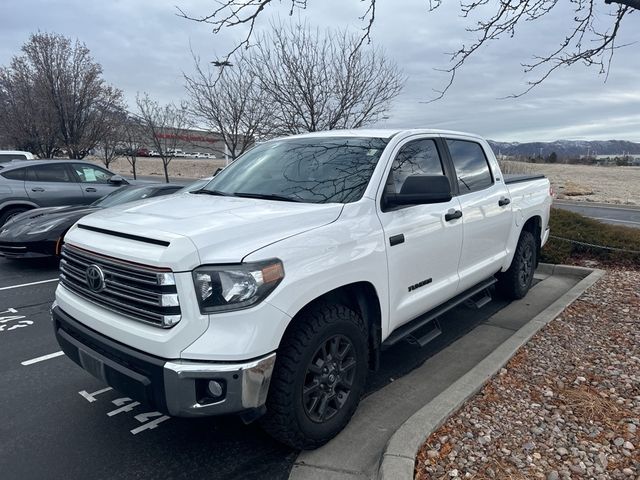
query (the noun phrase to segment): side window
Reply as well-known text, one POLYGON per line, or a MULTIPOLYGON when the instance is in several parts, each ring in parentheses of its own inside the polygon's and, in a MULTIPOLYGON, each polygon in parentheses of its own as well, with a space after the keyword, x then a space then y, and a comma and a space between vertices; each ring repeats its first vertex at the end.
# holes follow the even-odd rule
POLYGON ((41 182, 72 182, 76 181, 72 177, 70 172, 68 169, 66 164, 58 163, 59 164, 41 165, 31 167, 28 180, 33 180, 41 182))
POLYGON ((8 162, 14 160, 27 160, 26 155, 22 154, 10 154, 0 153, 0 163, 4 162, 8 162))
POLYGON ((79 178, 81 183, 96 183, 105 184, 109 183, 109 180, 113 174, 100 168, 88 165, 80 164, 73 164, 73 168, 79 178))
POLYGON ((407 177, 415 175, 444 175, 444 171, 440 157, 434 140, 430 139, 413 140, 402 146, 395 158, 387 181, 386 192, 391 193, 400 193, 403 184, 407 177))
POLYGON ((484 189, 492 185, 493 180, 486 156, 480 144, 471 141, 455 140, 448 139, 447 143, 457 176, 458 180, 460 194, 463 194, 484 189))
POLYGON ((19 168, 21 169, 16 169, 8 171, 4 173, 2 173, 2 176, 7 179, 12 180, 24 181, 25 177, 25 169, 23 168, 19 168))

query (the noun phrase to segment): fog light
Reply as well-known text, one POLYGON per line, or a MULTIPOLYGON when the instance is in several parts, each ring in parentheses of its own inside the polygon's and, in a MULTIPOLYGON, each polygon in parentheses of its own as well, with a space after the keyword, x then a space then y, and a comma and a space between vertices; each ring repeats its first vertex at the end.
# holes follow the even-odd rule
POLYGON ((212 397, 215 398, 220 397, 223 393, 224 389, 220 382, 219 382, 215 380, 212 380, 208 382, 208 390, 212 397))

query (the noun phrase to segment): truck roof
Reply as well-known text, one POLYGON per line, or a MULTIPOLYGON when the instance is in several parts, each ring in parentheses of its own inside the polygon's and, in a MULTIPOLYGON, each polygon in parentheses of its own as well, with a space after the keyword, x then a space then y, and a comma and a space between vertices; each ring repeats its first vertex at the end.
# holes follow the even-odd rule
POLYGON ((439 129, 416 128, 414 129, 352 129, 336 130, 312 132, 300 134, 289 137, 283 137, 280 139, 293 138, 322 137, 360 137, 383 138, 390 138, 399 134, 408 135, 413 134, 458 135, 462 135, 470 137, 481 138, 480 135, 463 132, 439 129))

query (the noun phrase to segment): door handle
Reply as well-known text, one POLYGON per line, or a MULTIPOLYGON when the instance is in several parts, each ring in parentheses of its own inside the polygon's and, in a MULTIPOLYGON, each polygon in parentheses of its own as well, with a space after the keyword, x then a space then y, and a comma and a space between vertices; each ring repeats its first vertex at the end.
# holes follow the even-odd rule
POLYGON ((498 201, 498 205, 501 207, 510 204, 510 199, 505 197, 503 198, 502 198, 498 201))
POLYGON ((462 213, 460 210, 456 210, 452 212, 451 211, 445 214, 445 219, 446 221, 450 221, 456 219, 458 219, 462 217, 462 213))
POLYGON ((35 187, 31 189, 34 192, 44 192, 45 190, 44 188, 40 187, 35 187))
POLYGON ((96 188, 90 187, 85 188, 85 191, 88 192, 95 192, 97 191, 96 188))

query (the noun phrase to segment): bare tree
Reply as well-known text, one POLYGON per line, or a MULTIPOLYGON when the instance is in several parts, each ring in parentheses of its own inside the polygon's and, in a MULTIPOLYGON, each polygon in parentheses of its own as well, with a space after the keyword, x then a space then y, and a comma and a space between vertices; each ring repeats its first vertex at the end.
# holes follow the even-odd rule
POLYGON ((261 89, 266 95, 276 133, 281 134, 293 134, 301 132, 361 127, 378 121, 388 110, 391 100, 399 94, 406 79, 396 65, 387 58, 381 50, 372 47, 360 48, 358 38, 343 31, 321 31, 305 25, 274 25, 270 31, 259 36, 258 43, 249 53, 247 60, 255 78, 259 79, 261 89))
POLYGON ((108 129, 110 113, 122 107, 122 93, 117 89, 105 83, 102 77, 102 67, 93 60, 87 47, 78 41, 74 42, 62 35, 39 32, 31 35, 30 39, 22 46, 22 55, 13 59, 10 67, 5 70, 4 77, 21 78, 31 86, 21 88, 29 90, 31 95, 26 102, 45 114, 46 120, 54 129, 58 144, 66 149, 70 158, 82 158, 95 147, 108 129), (29 74, 29 78, 25 79, 24 74, 29 74))
MULTIPOLYGON (((257 139, 269 134, 271 130, 271 112, 266 96, 260 88, 259 81, 244 58, 240 58, 231 69, 222 67, 217 71, 208 66, 204 68, 198 58, 194 56, 195 72, 192 76, 185 75, 186 87, 189 97, 189 109, 198 124, 204 125, 209 132, 219 134, 232 160, 241 155, 254 144, 257 139)), ((227 152, 219 151, 222 156, 227 152)))
POLYGON ((138 155, 139 151, 147 144, 144 140, 144 130, 139 118, 129 115, 122 139, 125 149, 125 157, 131 168, 134 179, 137 179, 137 170, 136 170, 138 155))
POLYGON ((105 121, 105 126, 101 137, 97 145, 99 153, 98 155, 107 169, 111 164, 118 157, 122 150, 123 142, 128 125, 127 113, 123 110, 115 110, 106 114, 105 121))
MULTIPOLYGON (((513 37, 518 26, 531 22, 536 22, 560 12, 569 3, 573 11, 566 18, 566 30, 558 46, 550 52, 534 55, 532 62, 522 63, 527 73, 539 72, 535 78, 527 82, 527 89, 513 96, 521 96, 543 82, 558 69, 580 63, 596 67, 600 74, 608 75, 614 51, 621 47, 616 42, 623 20, 636 10, 640 10, 640 0, 571 0, 564 2, 557 0, 501 0, 493 2, 486 0, 460 0, 461 15, 472 24, 466 29, 476 35, 476 39, 468 46, 464 45, 452 54, 450 65, 444 69, 450 76, 443 89, 435 91, 440 99, 453 84, 457 71, 486 44, 503 37, 513 37), (603 16, 602 6, 612 4, 603 16), (480 15, 480 20, 471 20, 472 14, 480 15)), ((249 47, 258 20, 269 6, 283 1, 279 0, 219 0, 210 12, 204 15, 191 15, 178 7, 178 15, 190 20, 210 24, 215 35, 226 27, 245 27, 247 33, 243 40, 234 47, 221 62, 227 61, 233 53, 242 47, 249 47)), ((377 0, 361 0, 365 5, 365 13, 359 18, 365 24, 358 44, 369 43, 372 27, 376 20, 376 10, 377 0)), ((288 0, 291 16, 295 10, 305 10, 310 0, 288 0)), ((425 0, 426 9, 429 13, 441 6, 442 0, 425 0)))
POLYGON ((138 109, 138 117, 142 128, 148 141, 158 153, 162 161, 166 182, 169 183, 168 167, 170 163, 175 156, 175 151, 180 141, 181 134, 188 125, 186 107, 182 105, 178 106, 171 104, 162 105, 145 93, 136 97, 136 102, 138 109))
POLYGON ((42 100, 45 96, 44 87, 44 82, 40 81, 40 73, 35 71, 32 65, 23 57, 13 57, 9 67, 0 69, 0 126, 6 138, 17 148, 32 152, 42 158, 51 158, 59 147, 60 143, 56 121, 56 112, 51 104, 42 100))

